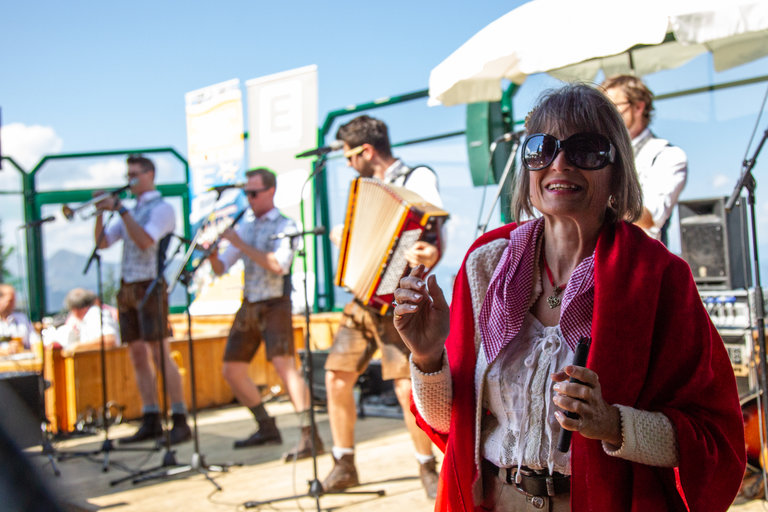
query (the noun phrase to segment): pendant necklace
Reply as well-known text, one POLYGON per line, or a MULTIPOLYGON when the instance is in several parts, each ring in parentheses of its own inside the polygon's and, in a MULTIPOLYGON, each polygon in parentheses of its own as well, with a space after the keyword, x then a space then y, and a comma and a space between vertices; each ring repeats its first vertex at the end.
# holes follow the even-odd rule
POLYGON ((564 290, 566 285, 562 284, 556 287, 554 280, 553 275, 549 267, 543 249, 542 252, 542 257, 544 268, 550 283, 553 287, 553 293, 545 299, 550 309, 553 309, 561 305, 561 299, 560 295, 564 290))

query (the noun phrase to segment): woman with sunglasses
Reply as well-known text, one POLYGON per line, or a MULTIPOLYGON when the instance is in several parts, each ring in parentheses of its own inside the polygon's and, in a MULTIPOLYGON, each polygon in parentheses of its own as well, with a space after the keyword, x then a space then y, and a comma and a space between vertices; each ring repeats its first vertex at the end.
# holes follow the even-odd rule
POLYGON ((545 95, 526 120, 527 134, 513 204, 516 219, 530 219, 486 233, 471 246, 455 284, 450 312, 441 288, 417 266, 396 291, 395 325, 411 350, 414 409, 420 424, 445 452, 436 510, 548 510, 552 511, 727 510, 738 490, 746 463, 743 426, 734 376, 724 345, 703 307, 687 264, 631 224, 641 212, 642 203, 629 137, 616 107, 603 94, 588 85, 569 85, 545 95), (581 339, 592 339, 586 364, 573 364, 575 350, 581 339), (560 431, 574 432, 570 443, 558 449, 560 431))

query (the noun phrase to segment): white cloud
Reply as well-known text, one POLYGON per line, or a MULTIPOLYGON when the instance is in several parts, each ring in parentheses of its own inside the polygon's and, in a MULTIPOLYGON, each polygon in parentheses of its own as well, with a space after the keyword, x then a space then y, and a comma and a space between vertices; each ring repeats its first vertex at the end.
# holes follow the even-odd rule
POLYGON ((63 142, 52 127, 37 125, 30 126, 20 123, 12 123, 2 127, 0 134, 2 141, 2 148, 4 155, 12 157, 26 171, 32 169, 40 160, 44 156, 48 154, 59 153, 63 146, 63 142))

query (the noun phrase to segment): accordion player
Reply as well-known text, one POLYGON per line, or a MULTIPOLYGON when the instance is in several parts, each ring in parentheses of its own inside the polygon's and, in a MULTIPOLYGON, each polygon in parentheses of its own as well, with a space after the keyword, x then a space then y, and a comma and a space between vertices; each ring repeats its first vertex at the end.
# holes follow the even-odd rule
POLYGON ((335 284, 346 288, 364 305, 378 310, 383 316, 391 307, 394 291, 409 268, 404 254, 416 241, 427 239, 439 248, 441 244, 441 226, 448 217, 447 212, 427 202, 414 192, 405 188, 383 183, 376 179, 360 177, 353 180, 350 188, 335 284))

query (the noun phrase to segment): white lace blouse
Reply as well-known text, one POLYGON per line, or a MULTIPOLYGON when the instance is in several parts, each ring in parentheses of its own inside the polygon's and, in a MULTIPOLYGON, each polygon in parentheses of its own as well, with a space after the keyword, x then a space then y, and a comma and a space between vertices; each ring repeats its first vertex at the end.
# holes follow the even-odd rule
POLYGON ((572 353, 566 346, 559 326, 544 326, 533 314, 527 312, 521 331, 501 352, 488 369, 482 407, 491 414, 485 413, 482 417, 481 448, 483 457, 499 467, 527 466, 532 469, 546 469, 564 474, 570 474, 569 454, 557 451, 557 441, 561 428, 554 415, 557 408, 552 402, 554 381, 549 376, 569 364, 572 353))

